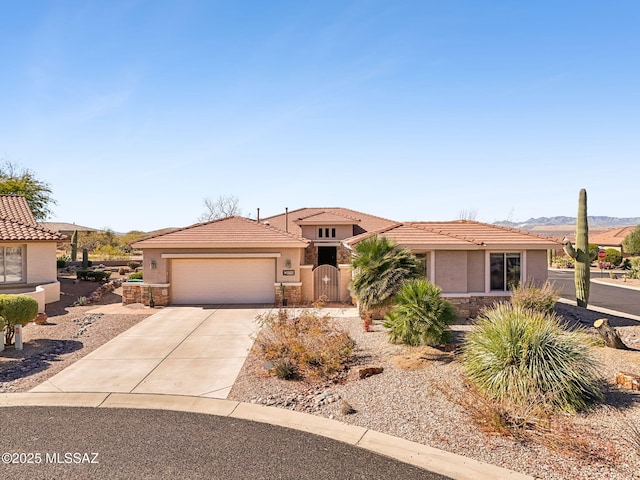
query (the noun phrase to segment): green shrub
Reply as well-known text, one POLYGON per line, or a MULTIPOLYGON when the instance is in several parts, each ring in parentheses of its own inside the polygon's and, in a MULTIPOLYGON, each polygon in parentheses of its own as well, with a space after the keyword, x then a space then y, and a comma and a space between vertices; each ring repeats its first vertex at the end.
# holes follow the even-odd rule
POLYGON ((570 269, 575 268, 575 262, 571 257, 564 255, 554 257, 552 266, 555 268, 566 269, 570 269))
POLYGON ((71 257, 67 255, 62 255, 56 259, 56 264, 57 268, 65 268, 67 264, 67 262, 71 261, 71 257))
POLYGON ((35 299, 27 295, 17 294, 5 294, 0 296, 0 315, 6 324, 5 329, 5 345, 12 345, 15 332, 15 324, 25 325, 34 320, 38 313, 39 308, 38 303, 35 299))
POLYGON ((536 286, 532 281, 528 281, 524 284, 519 286, 512 290, 511 302, 512 306, 539 311, 545 313, 550 313, 554 312, 556 304, 559 298, 559 292, 554 288, 553 284, 547 281, 541 286, 536 286))
POLYGON ((142 265, 138 262, 130 262, 129 261, 128 266, 132 271, 134 271, 139 267, 142 265))
POLYGON ((456 312, 454 306, 448 301, 441 297, 441 289, 425 279, 409 280, 401 286, 395 298, 396 303, 391 312, 386 315, 384 325, 388 330, 390 343, 401 343, 409 345, 420 345, 424 344, 435 345, 445 343, 450 340, 451 334, 448 326, 456 319, 456 312))
POLYGON ((613 248, 607 248, 605 251, 606 256, 604 260, 605 262, 609 262, 615 266, 619 266, 622 262, 622 254, 620 251, 613 248))
POLYGON ((629 278, 634 279, 640 279, 640 257, 633 257, 629 259, 630 266, 629 273, 627 274, 629 278))
POLYGON ((143 279, 143 272, 141 271, 137 271, 139 272, 134 272, 129 275, 128 278, 130 280, 141 279, 139 280, 143 279))
POLYGON ((344 370, 346 363, 351 356, 355 343, 347 333, 337 328, 328 316, 322 316, 317 311, 305 310, 296 315, 291 314, 289 310, 280 309, 277 313, 271 313, 258 316, 256 320, 263 326, 255 344, 264 360, 271 361, 274 367, 274 373, 282 378, 290 378, 295 374, 325 378, 329 378, 336 373, 344 370), (290 375, 285 375, 286 371, 291 371, 290 375))
POLYGON ((484 311, 463 345, 462 362, 469 379, 479 390, 493 400, 520 407, 535 404, 542 404, 552 411, 574 412, 585 408, 595 402, 602 400, 601 381, 597 373, 595 362, 589 354, 586 334, 577 330, 567 331, 562 328, 556 315, 533 311, 504 303, 484 311))

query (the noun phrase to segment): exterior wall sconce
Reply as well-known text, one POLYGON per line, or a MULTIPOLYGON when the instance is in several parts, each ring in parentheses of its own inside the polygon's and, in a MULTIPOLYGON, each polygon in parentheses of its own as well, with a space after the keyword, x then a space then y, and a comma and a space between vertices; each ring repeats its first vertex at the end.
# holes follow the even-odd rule
POLYGON ((156 260, 151 260, 150 264, 151 268, 151 269, 155 270, 157 268, 157 264, 156 260))
POLYGON ((291 268, 291 261, 290 259, 286 259, 285 262, 285 267, 287 268, 291 268))

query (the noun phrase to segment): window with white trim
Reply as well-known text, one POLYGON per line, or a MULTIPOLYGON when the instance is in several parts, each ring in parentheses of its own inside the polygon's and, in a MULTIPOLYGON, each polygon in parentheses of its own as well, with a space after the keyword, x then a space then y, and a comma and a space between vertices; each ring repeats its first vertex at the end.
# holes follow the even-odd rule
POLYGON ((22 246, 0 246, 0 283, 17 283, 23 281, 23 252, 24 250, 22 246))
POLYGON ((522 265, 521 254, 518 252, 503 252, 499 253, 495 252, 490 254, 490 289, 493 291, 509 291, 520 285, 521 281, 522 265))

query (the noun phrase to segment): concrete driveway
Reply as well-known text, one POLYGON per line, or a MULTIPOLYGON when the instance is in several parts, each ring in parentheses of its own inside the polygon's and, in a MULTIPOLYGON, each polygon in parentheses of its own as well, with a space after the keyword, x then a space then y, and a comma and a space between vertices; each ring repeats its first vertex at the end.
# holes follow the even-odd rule
POLYGON ((255 334, 260 329, 254 319, 265 309, 247 308, 168 307, 159 311, 79 360, 72 365, 30 391, 35 392, 104 392, 127 393, 155 393, 196 396, 226 399, 253 344, 255 334))

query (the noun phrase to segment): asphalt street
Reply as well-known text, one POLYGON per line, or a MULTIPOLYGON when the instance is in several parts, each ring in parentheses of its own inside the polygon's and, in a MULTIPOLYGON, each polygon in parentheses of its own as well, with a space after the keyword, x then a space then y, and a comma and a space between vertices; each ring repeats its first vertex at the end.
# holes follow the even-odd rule
POLYGON ((304 480, 309 479, 364 479, 443 480, 448 478, 341 442, 291 429, 226 417, 174 411, 53 407, 12 407, 0 409, 3 431, 0 437, 0 477, 9 479, 155 479, 223 479, 227 480, 278 479, 304 480))
MULTIPOLYGON (((640 316, 640 291, 636 290, 601 284, 592 281, 590 284, 589 306, 604 308, 633 315, 640 316)), ((575 293, 574 272, 561 270, 549 270, 549 279, 560 292, 561 297, 575 301, 575 293)), ((591 275, 592 280, 597 278, 602 274, 592 270, 591 275)), ((602 275, 608 275, 608 272, 603 272, 602 275)))

